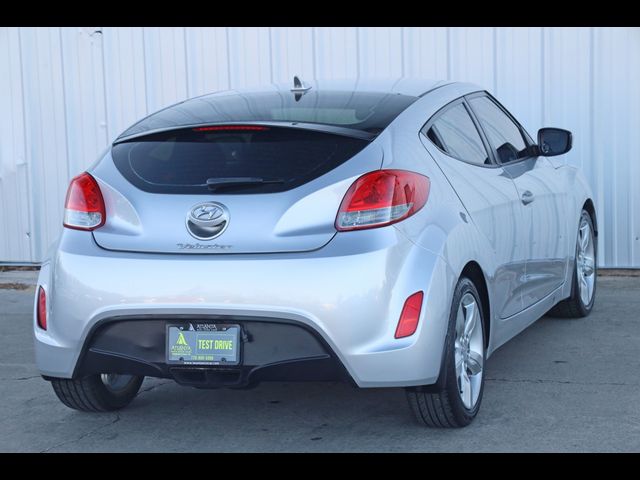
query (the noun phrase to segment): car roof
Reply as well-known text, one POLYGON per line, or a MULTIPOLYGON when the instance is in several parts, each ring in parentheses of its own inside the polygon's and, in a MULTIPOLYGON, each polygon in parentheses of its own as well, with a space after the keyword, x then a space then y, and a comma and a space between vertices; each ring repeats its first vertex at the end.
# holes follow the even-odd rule
POLYGON ((197 126, 227 123, 265 123, 307 125, 323 125, 336 128, 364 132, 375 136, 387 127, 389 123, 410 105, 428 92, 453 82, 407 77, 384 78, 313 80, 306 82, 296 79, 289 83, 274 83, 265 87, 229 90, 204 95, 186 100, 149 115, 129 128, 118 137, 115 143, 161 131, 197 126))

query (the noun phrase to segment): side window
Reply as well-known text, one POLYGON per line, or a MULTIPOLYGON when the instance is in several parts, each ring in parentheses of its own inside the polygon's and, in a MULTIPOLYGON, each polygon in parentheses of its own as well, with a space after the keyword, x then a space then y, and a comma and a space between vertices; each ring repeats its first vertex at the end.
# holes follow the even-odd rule
POLYGON ((527 145, 518 126, 487 96, 470 98, 469 101, 492 147, 497 153, 498 158, 501 163, 507 163, 525 157, 529 155, 527 145))
POLYGON ((473 164, 486 165, 491 163, 476 127, 463 104, 459 103, 440 114, 431 124, 429 128, 426 132, 426 136, 441 150, 451 156, 473 164))

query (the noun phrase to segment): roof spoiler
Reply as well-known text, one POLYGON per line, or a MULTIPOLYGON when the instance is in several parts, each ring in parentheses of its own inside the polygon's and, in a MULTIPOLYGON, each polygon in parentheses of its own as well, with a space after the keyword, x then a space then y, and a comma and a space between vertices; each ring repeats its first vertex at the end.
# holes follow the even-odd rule
POLYGON ((150 130, 126 136, 122 136, 115 139, 112 144, 113 145, 165 132, 185 130, 204 129, 205 127, 224 126, 257 126, 302 129, 356 138, 368 141, 371 141, 377 137, 377 133, 373 133, 351 128, 322 124, 299 122, 261 121, 255 121, 253 122, 234 122, 202 123, 174 126, 150 130))

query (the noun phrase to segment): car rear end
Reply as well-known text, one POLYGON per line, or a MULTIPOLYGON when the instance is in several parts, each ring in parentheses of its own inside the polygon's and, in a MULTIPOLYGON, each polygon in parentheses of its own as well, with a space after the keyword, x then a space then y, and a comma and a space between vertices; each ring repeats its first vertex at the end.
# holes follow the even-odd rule
POLYGON ((445 328, 444 322, 430 322, 425 328, 425 318, 441 318, 445 300, 433 295, 451 275, 441 258, 419 246, 393 225, 419 211, 429 199, 429 178, 418 172, 381 169, 384 152, 375 134, 362 130, 271 119, 267 121, 228 122, 159 128, 133 133, 116 141, 108 153, 89 171, 72 180, 65 206, 65 229, 41 270, 34 314, 37 365, 45 378, 77 379, 99 374, 119 374, 172 378, 182 384, 203 387, 246 387, 265 380, 346 380, 362 387, 432 384, 438 377, 445 328))

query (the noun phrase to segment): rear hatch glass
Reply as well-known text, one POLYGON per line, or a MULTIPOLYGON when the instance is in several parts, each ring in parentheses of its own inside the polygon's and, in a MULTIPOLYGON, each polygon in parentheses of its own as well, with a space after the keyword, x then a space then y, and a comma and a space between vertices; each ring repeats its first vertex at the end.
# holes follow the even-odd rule
POLYGON ((241 186, 239 181, 225 189, 223 193, 236 194, 283 192, 297 187, 330 171, 363 149, 370 142, 357 138, 310 130, 256 125, 220 125, 216 126, 191 128, 153 134, 114 145, 111 153, 118 170, 134 185, 143 191, 157 193, 210 193, 211 189, 206 182, 215 183, 215 179, 254 179, 254 183, 248 182, 241 186))

